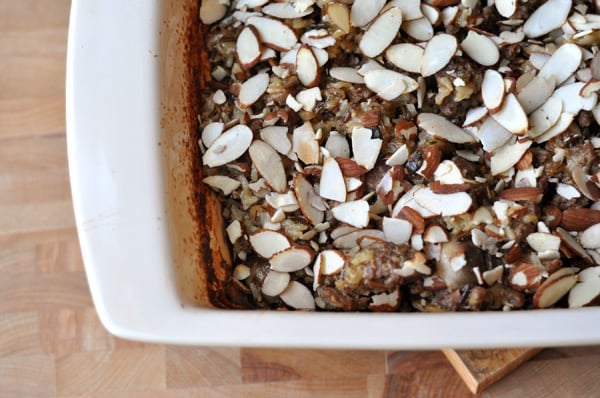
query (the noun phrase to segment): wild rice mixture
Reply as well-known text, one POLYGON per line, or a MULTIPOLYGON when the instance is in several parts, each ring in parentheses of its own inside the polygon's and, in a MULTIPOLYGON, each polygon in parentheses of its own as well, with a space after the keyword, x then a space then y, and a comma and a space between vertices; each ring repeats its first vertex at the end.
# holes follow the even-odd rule
POLYGON ((234 307, 318 310, 417 311, 504 310, 595 305, 600 298, 600 109, 597 92, 600 88, 600 11, 592 1, 576 0, 389 0, 203 0, 200 13, 212 76, 201 95, 200 136, 204 183, 219 193, 234 262, 227 291, 234 307))

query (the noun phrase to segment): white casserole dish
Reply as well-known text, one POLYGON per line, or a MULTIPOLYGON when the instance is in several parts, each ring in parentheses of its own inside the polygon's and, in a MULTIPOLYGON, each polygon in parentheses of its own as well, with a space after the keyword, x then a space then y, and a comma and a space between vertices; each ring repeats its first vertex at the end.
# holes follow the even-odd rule
POLYGON ((318 313, 221 310, 184 303, 179 293, 174 263, 180 266, 193 265, 194 256, 186 257, 188 248, 197 248, 188 229, 186 202, 177 199, 182 193, 173 193, 173 187, 184 182, 177 169, 170 168, 178 161, 177 147, 192 138, 185 124, 185 110, 178 92, 184 85, 179 63, 185 40, 186 16, 194 7, 187 7, 196 0, 106 0, 99 2, 74 0, 72 4, 67 71, 67 119, 69 165, 77 225, 88 279, 94 302, 102 322, 111 333, 127 339, 178 344, 381 349, 411 349, 577 345, 600 343, 600 307, 571 310, 545 310, 504 313, 387 314, 365 313, 318 313))

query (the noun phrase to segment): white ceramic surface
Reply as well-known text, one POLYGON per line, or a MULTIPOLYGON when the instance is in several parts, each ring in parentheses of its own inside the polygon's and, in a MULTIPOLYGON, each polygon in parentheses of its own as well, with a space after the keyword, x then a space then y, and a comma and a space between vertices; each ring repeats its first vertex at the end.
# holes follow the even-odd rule
POLYGON ((212 345, 394 349, 538 346, 600 344, 600 307, 577 310, 553 310, 506 313, 402 314, 365 314, 229 311, 182 306, 176 293, 170 253, 160 148, 157 144, 160 138, 159 58, 160 2, 148 0, 109 0, 95 1, 73 0, 69 37, 67 92, 68 153, 76 218, 86 270, 94 302, 102 322, 109 331, 120 337, 136 340, 182 344, 212 345))

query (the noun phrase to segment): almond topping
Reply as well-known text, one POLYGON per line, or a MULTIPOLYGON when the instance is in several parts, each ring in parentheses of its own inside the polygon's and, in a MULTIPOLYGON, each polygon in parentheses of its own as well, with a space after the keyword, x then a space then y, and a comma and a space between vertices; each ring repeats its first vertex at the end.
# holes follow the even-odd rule
POLYGON ((302 246, 294 246, 274 254, 269 260, 272 271, 273 270, 281 272, 294 272, 302 269, 310 264, 312 260, 313 252, 309 248, 302 246))
POLYGON ((241 66, 246 69, 249 69, 257 63, 258 63, 261 58, 262 51, 259 39, 259 34, 255 27, 248 25, 241 30, 236 42, 236 51, 238 60, 241 66))
MULTIPOLYGON (((364 34, 359 44, 359 48, 363 54, 371 58, 375 58, 385 50, 395 38, 400 28, 402 21, 402 14, 399 8, 395 7, 391 7, 376 18, 371 24, 368 29, 364 34)), ((374 0, 370 0, 369 1, 374 2, 374 0)))
POLYGON ((275 231, 263 229, 249 236, 249 240, 250 244, 256 253, 265 258, 270 258, 275 254, 290 247, 290 243, 287 237, 282 233, 275 231))
POLYGON ((291 281, 285 290, 278 295, 284 303, 291 307, 295 309, 302 310, 315 310, 315 302, 312 294, 309 289, 302 284, 296 281, 291 281))
POLYGON ((421 74, 425 77, 433 75, 445 67, 449 62, 456 52, 458 46, 455 36, 443 33, 435 36, 430 40, 425 48, 421 62, 421 74))
POLYGON ((500 196, 502 199, 514 201, 523 201, 536 200, 544 193, 541 189, 533 187, 520 187, 518 188, 509 188, 501 191, 500 196))
POLYGON ((600 211, 587 208, 578 208, 574 209, 567 209, 563 211, 560 225, 568 231, 582 231, 596 224, 600 223, 600 211))
POLYGON ((287 188, 286 174, 279 154, 269 145, 263 141, 259 140, 255 140, 249 148, 249 155, 257 170, 270 186, 277 192, 285 192, 287 188))
POLYGON ((362 27, 366 25, 374 19, 379 13, 385 4, 386 0, 355 0, 351 8, 350 17, 351 21, 354 26, 362 27))
POLYGON ((320 72, 319 65, 314 53, 308 45, 304 45, 297 51, 296 62, 296 72, 301 83, 307 87, 313 87, 318 83, 320 72))
POLYGON ((583 269, 578 275, 578 283, 570 290, 568 302, 569 301, 569 308, 577 308, 582 307, 596 303, 600 295, 600 266, 583 269))
POLYGON ((208 149, 203 156, 203 165, 210 167, 215 167, 223 165, 233 161, 237 159, 244 154, 252 142, 253 134, 250 128, 244 125, 239 124, 221 134, 212 144, 208 149))
POLYGON ((424 130, 429 134, 454 143, 470 143, 475 142, 474 137, 468 133, 452 123, 442 116, 430 113, 422 113, 418 115, 417 122, 418 126, 424 130))
POLYGON ((413 228, 413 232, 416 234, 422 234, 424 231, 425 221, 421 214, 415 210, 408 206, 404 206, 399 212, 397 216, 398 218, 403 219, 408 221, 412 224, 413 228))
POLYGON ((274 49, 278 51, 284 51, 291 50, 297 42, 297 37, 294 31, 286 24, 278 20, 266 17, 253 16, 247 19, 247 24, 252 25, 256 28, 260 35, 261 42, 266 46, 274 49))
POLYGON ((538 308, 546 308, 552 306, 574 287, 577 282, 577 277, 573 268, 562 268, 554 273, 540 285, 533 297, 534 306, 538 308))

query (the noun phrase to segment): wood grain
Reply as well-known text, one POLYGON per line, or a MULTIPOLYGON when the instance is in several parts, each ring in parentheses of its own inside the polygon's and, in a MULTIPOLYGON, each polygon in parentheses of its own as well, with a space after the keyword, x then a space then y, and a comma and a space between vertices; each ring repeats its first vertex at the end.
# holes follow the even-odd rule
MULTIPOLYGON (((108 334, 100 323, 90 297, 75 231, 69 190, 64 119, 64 78, 69 0, 0 0, 0 397, 140 398, 221 397, 431 397, 466 397, 472 395, 440 351, 409 352, 301 350, 188 347, 147 344, 122 340, 108 334)), ((600 389, 600 347, 547 349, 484 392, 485 397, 535 396, 540 397, 595 396, 600 389)))

